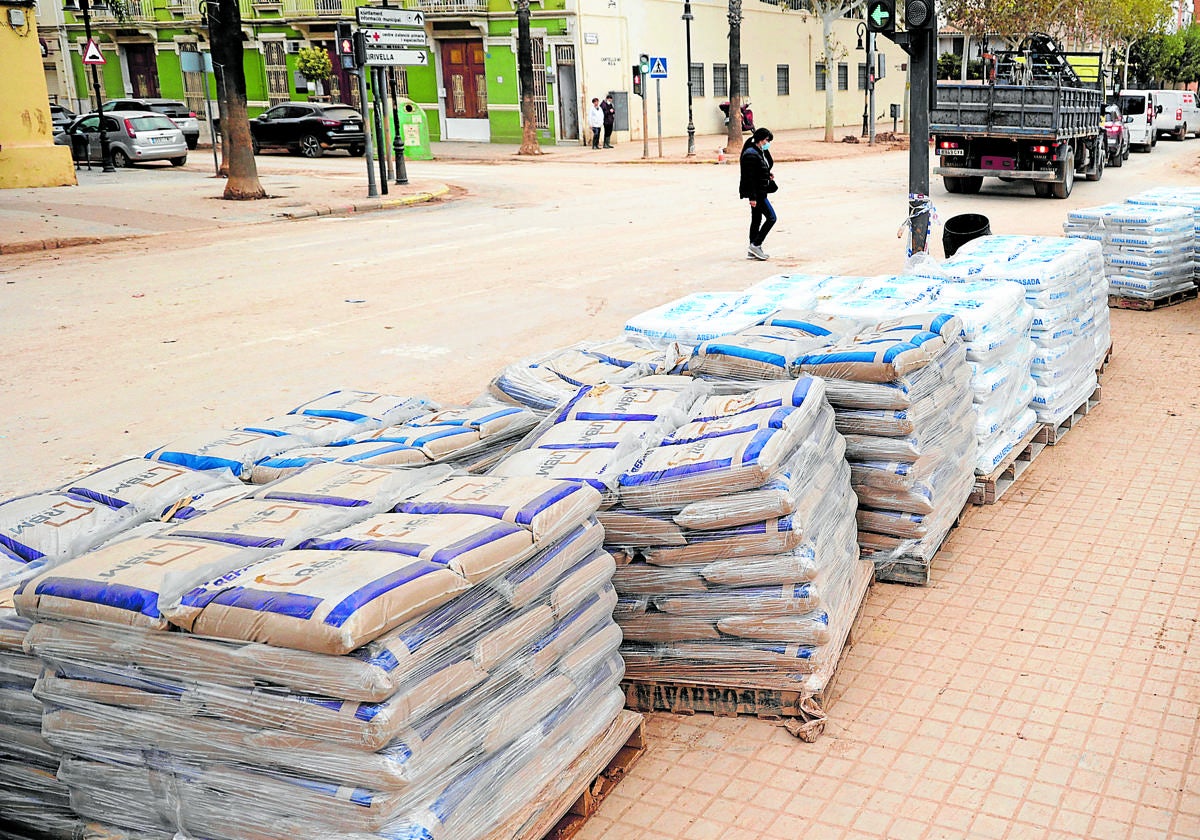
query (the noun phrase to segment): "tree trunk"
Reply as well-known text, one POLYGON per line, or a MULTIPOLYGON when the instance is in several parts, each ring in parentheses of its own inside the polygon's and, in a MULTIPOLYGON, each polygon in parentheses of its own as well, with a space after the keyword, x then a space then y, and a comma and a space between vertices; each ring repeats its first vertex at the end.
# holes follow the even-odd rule
POLYGON ((247 116, 247 97, 243 58, 241 19, 237 0, 217 0, 208 4, 210 36, 214 63, 221 65, 223 82, 219 91, 223 150, 229 168, 223 198, 233 200, 250 200, 267 197, 258 179, 247 116))
POLYGON ((835 100, 834 93, 837 80, 834 72, 832 19, 824 15, 822 19, 823 29, 823 44, 824 50, 823 59, 825 66, 825 125, 824 142, 829 143, 834 142, 834 114, 835 100))
POLYGON ((520 94, 520 109, 522 125, 522 141, 518 155, 538 155, 542 154, 537 137, 535 103, 534 105, 534 81, 532 47, 532 41, 530 33, 530 0, 518 0, 517 7, 518 39, 518 75, 520 94))
MULTIPOLYGON (((222 120, 220 134, 220 163, 216 175, 221 178, 228 178, 230 153, 229 142, 229 137, 222 120)), ((224 81, 220 67, 214 64, 214 75, 217 86, 217 112, 218 118, 223 117, 222 104, 225 99, 224 92, 224 81)))
POLYGON ((742 123, 741 114, 742 92, 740 88, 741 49, 740 30, 742 19, 742 0, 729 0, 728 20, 729 24, 729 119, 727 137, 726 154, 740 154, 742 140, 742 123))

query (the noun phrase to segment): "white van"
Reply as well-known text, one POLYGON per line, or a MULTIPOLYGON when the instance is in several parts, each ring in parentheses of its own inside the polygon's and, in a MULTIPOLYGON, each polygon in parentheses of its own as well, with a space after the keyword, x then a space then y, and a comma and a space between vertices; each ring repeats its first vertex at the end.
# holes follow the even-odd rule
POLYGON ((1156 101, 1154 92, 1143 90, 1123 90, 1116 99, 1129 131, 1130 147, 1149 153, 1158 140, 1155 128, 1156 101))
POLYGON ((1183 141, 1190 132, 1200 136, 1200 108, 1197 104, 1196 94, 1190 91, 1170 90, 1154 91, 1156 106, 1155 131, 1161 134, 1169 134, 1177 141, 1183 141))

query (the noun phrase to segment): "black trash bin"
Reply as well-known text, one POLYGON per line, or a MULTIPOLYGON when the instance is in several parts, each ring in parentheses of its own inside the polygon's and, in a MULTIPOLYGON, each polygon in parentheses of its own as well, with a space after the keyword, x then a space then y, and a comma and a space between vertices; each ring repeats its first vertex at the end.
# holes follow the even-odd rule
POLYGON ((74 134, 69 135, 71 146, 73 159, 75 163, 87 163, 89 156, 89 137, 85 134, 74 134))
POLYGON ((989 217, 979 214, 962 214, 950 218, 945 223, 943 235, 943 246, 946 259, 952 257, 960 247, 973 239, 991 234, 989 217))

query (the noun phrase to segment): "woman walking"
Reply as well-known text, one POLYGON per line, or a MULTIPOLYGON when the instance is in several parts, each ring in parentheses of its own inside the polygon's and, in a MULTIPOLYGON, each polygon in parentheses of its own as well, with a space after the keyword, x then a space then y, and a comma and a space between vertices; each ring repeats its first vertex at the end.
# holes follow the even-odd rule
POLYGON ((767 235, 777 220, 776 214, 768 199, 768 195, 778 189, 772 173, 773 161, 769 149, 773 134, 769 129, 762 127, 756 129, 744 145, 740 160, 740 175, 739 196, 750 201, 751 217, 747 258, 765 260, 769 257, 762 248, 767 235))

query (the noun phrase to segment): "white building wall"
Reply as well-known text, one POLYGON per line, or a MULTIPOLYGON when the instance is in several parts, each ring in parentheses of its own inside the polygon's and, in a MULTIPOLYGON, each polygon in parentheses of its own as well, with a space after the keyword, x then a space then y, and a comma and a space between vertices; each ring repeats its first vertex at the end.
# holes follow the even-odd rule
MULTIPOLYGON (((687 72, 685 27, 681 0, 578 0, 581 102, 585 103, 612 90, 632 91, 632 68, 641 53, 667 58, 669 76, 661 82, 663 135, 685 136, 687 124, 687 72)), ((815 65, 822 57, 822 26, 818 17, 756 0, 744 0, 741 39, 742 63, 748 66, 750 100, 756 124, 778 129, 823 127, 825 123, 825 92, 816 90, 815 65), (777 66, 789 67, 790 94, 777 95, 777 66)), ((704 66, 704 91, 695 91, 694 122, 698 134, 720 133, 725 129, 718 105, 727 98, 714 94, 713 65, 728 65, 728 3, 701 0, 692 3, 692 60, 704 66)), ((865 92, 858 87, 858 65, 867 61, 865 52, 857 49, 856 21, 838 20, 833 29, 842 54, 835 61, 829 84, 837 86, 837 62, 848 64, 848 91, 835 90, 834 125, 861 125, 865 92)), ((886 76, 875 84, 877 130, 890 130, 889 103, 901 103, 906 87, 906 54, 892 42, 879 37, 876 50, 886 58, 886 76)), ((642 139, 641 101, 630 93, 630 139, 642 139)), ((657 134, 656 84, 647 78, 649 136, 657 134)))

